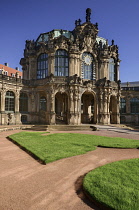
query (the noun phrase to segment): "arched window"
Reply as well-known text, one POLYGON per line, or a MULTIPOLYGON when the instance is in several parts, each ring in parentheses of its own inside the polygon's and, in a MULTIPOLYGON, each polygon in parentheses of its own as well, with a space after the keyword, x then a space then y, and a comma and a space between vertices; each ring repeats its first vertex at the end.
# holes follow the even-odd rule
POLYGON ((82 78, 85 79, 91 80, 96 79, 95 67, 95 63, 93 61, 93 57, 90 53, 84 52, 82 56, 82 78))
POLYGON ((38 58, 37 63, 37 79, 43 79, 47 77, 48 75, 48 54, 44 53, 45 54, 41 54, 38 58))
POLYGON ((22 93, 20 94, 19 103, 19 111, 22 112, 28 112, 28 97, 26 93, 22 93))
POLYGON ((5 101, 5 111, 14 112, 15 110, 15 96, 13 92, 12 91, 8 91, 6 92, 5 101))
POLYGON ((109 80, 111 81, 115 81, 115 63, 113 58, 110 58, 109 61, 109 80))
POLYGON ((121 98, 120 101, 120 111, 121 115, 122 113, 126 113, 126 100, 123 98, 121 98))
POLYGON ((45 97, 41 97, 40 100, 40 110, 46 111, 46 98, 45 97))
POLYGON ((64 50, 57 50, 55 54, 55 76, 68 76, 69 74, 69 64, 68 53, 64 50))
POLYGON ((139 113, 139 99, 135 98, 132 98, 130 101, 131 113, 135 114, 138 113, 139 113))

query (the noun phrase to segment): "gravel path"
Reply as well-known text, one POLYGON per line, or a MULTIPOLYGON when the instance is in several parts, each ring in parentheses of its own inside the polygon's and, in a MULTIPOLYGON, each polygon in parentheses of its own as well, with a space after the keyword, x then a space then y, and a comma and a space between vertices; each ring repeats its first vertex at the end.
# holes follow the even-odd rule
MULTIPOLYGON (((79 187, 80 177, 89 171, 99 166, 115 161, 125 159, 135 158, 139 158, 139 151, 136 149, 117 149, 99 148, 95 151, 89 152, 87 154, 69 158, 63 159, 46 165, 42 165, 7 139, 6 140, 6 136, 19 132, 18 130, 14 131, 0 132, 0 210, 86 210, 93 209, 97 210, 99 209, 87 201, 82 194, 79 187)), ((87 131, 82 131, 79 133, 88 133, 98 135, 123 137, 128 138, 135 139, 139 140, 139 135, 132 133, 133 134, 125 133, 121 133, 110 131, 104 130, 106 131, 97 131, 93 132, 87 131)))

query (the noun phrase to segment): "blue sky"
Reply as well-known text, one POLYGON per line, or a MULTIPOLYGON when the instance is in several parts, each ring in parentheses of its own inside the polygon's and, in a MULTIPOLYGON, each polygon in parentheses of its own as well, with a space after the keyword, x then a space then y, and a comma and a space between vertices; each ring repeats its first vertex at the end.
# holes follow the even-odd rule
POLYGON ((0 25, 1 29, 0 38, 0 63, 3 64, 6 62, 13 68, 17 67, 22 68, 19 64, 21 58, 22 58, 26 40, 36 40, 40 33, 47 32, 54 29, 58 29, 73 30, 75 25, 75 20, 80 18, 82 21, 82 23, 85 22, 86 8, 92 8, 91 22, 94 23, 98 22, 99 31, 98 35, 107 39, 108 39, 110 45, 113 38, 115 40, 115 44, 119 46, 120 59, 122 60, 120 66, 120 78, 122 82, 131 81, 139 81, 139 40, 139 1, 137 0, 115 0, 117 1, 109 0, 62 0, 0 0, 0 25))

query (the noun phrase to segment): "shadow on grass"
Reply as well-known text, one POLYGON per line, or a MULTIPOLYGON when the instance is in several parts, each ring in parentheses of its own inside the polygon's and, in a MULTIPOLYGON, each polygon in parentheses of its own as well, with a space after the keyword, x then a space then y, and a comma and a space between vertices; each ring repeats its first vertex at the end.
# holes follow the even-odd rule
POLYGON ((41 160, 40 158, 30 151, 26 149, 26 148, 22 146, 18 143, 9 137, 6 137, 7 139, 16 145, 21 149, 31 156, 33 158, 39 162, 40 163, 44 165, 46 165, 45 161, 41 160))
POLYGON ((79 177, 78 178, 75 183, 75 189, 76 193, 81 200, 87 205, 93 209, 96 210, 112 210, 109 208, 104 206, 91 198, 92 197, 88 195, 83 188, 83 180, 86 174, 83 175, 79 177))

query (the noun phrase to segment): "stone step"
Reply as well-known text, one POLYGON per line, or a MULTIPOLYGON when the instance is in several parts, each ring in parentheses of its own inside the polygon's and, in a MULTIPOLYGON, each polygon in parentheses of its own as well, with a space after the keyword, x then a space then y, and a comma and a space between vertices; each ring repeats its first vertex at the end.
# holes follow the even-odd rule
POLYGON ((41 131, 68 131, 83 130, 81 131, 88 130, 94 130, 95 127, 90 124, 74 125, 67 125, 59 124, 57 125, 34 125, 26 127, 26 125, 24 128, 24 126, 20 129, 24 130, 28 130, 41 131))
POLYGON ((48 129, 47 127, 48 131, 66 131, 81 130, 93 130, 90 128, 91 124, 87 125, 48 125, 48 129))

